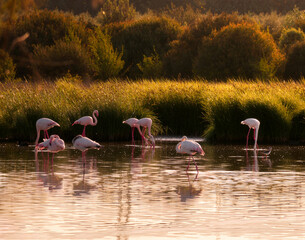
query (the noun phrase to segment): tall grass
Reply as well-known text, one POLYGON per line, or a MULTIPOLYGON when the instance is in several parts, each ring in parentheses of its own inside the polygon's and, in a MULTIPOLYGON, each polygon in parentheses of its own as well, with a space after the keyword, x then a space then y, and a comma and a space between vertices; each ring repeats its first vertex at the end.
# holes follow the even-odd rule
MULTIPOLYGON (((208 140, 216 142, 243 142, 249 128, 240 124, 243 119, 251 117, 257 118, 262 122, 259 131, 259 142, 278 143, 286 143, 290 141, 304 142, 305 136, 305 81, 295 82, 271 82, 231 80, 226 83, 210 83, 203 80, 181 81, 160 80, 156 81, 147 80, 131 81, 123 81, 115 79, 106 82, 90 83, 85 83, 74 77, 68 76, 53 82, 30 83, 14 82, 0 83, 0 133, 2 139, 34 141, 36 134, 35 123, 38 118, 48 117, 58 122, 62 127, 51 129, 51 133, 57 133, 67 141, 71 141, 74 136, 81 133, 83 127, 78 125, 70 126, 75 120, 85 115, 92 115, 93 110, 97 109, 100 113, 97 126, 88 126, 86 130, 88 136, 99 141, 117 141, 130 139, 130 127, 121 122, 126 119, 132 117, 141 118, 150 116, 153 120, 152 134, 157 135, 166 134, 171 135, 206 136, 208 140)), ((138 133, 136 137, 140 139, 138 133)))

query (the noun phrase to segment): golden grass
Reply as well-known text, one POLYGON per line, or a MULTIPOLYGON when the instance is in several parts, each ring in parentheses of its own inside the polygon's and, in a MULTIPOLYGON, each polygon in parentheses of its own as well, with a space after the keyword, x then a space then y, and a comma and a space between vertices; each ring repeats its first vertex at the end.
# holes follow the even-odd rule
POLYGON ((84 115, 91 115, 94 109, 98 109, 100 113, 99 122, 97 127, 87 127, 88 135, 100 141, 109 140, 127 140, 130 136, 130 130, 128 126, 122 124, 123 120, 133 116, 139 118, 147 116, 153 118, 153 134, 158 134, 202 136, 204 134, 211 140, 222 142, 243 141, 247 130, 245 126, 240 125, 240 121, 248 117, 256 117, 261 121, 260 140, 268 142, 286 142, 290 140, 303 141, 305 136, 299 133, 305 129, 302 115, 305 111, 305 81, 296 82, 290 81, 286 82, 278 81, 271 82, 230 80, 226 83, 210 83, 201 79, 188 81, 174 81, 165 79, 156 81, 148 80, 131 81, 114 79, 106 82, 95 82, 85 83, 76 78, 70 76, 59 79, 55 82, 28 83, 20 82, 9 82, 0 84, 0 131, 2 138, 34 141, 36 135, 35 124, 36 120, 41 117, 49 117, 60 123, 61 128, 52 129, 52 132, 57 132, 68 140, 72 139, 75 135, 81 133, 81 126, 71 126, 73 121, 84 115), (296 140, 296 134, 291 134, 291 129, 295 129, 297 123, 298 132, 296 140))

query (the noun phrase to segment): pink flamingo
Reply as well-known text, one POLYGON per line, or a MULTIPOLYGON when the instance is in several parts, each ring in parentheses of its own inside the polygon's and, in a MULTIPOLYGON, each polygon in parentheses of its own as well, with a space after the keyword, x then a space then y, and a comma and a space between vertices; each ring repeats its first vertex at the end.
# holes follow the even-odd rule
POLYGON ((254 142, 255 140, 254 147, 255 151, 257 147, 258 133, 259 128, 260 124, 260 121, 254 118, 249 118, 240 122, 242 123, 240 124, 247 125, 249 128, 249 132, 248 130, 246 145, 246 150, 248 147, 248 142, 249 136, 251 129, 254 129, 254 142))
POLYGON ((44 132, 44 138, 49 138, 49 136, 47 130, 48 130, 53 127, 56 126, 60 127, 60 125, 56 122, 48 118, 41 118, 36 121, 37 139, 36 137, 35 145, 37 145, 40 137, 40 131, 43 130, 44 132))
POLYGON ((148 134, 152 143, 153 148, 155 148, 155 140, 152 134, 151 133, 152 119, 148 118, 143 118, 139 120, 138 120, 135 126, 136 126, 138 130, 142 137, 142 141, 143 140, 147 143, 148 143, 147 139, 145 137, 145 132, 147 128, 148 130, 148 134), (143 127, 142 133, 140 127, 140 126, 143 127))
POLYGON ((102 146, 100 144, 94 141, 89 138, 85 137, 81 135, 77 135, 77 136, 73 138, 72 143, 75 148, 81 151, 82 151, 82 158, 85 165, 85 158, 86 160, 85 153, 90 149, 98 149, 102 146))
POLYGON ((65 144, 64 140, 60 139, 61 138, 57 135, 51 135, 49 139, 44 139, 44 141, 38 144, 37 147, 38 150, 46 149, 50 151, 51 152, 55 153, 61 151, 65 149, 65 144))
POLYGON ((196 167, 197 173, 198 175, 198 167, 195 161, 193 156, 197 153, 198 153, 203 156, 205 154, 201 146, 196 142, 192 140, 188 140, 186 136, 183 136, 181 140, 176 146, 176 152, 182 154, 188 154, 190 157, 186 171, 188 171, 191 159, 191 157, 196 167))
POLYGON ((85 137, 81 135, 77 135, 77 136, 73 138, 72 143, 75 148, 83 152, 84 152, 90 149, 98 149, 102 146, 100 144, 94 141, 87 137, 85 137))
POLYGON ((89 125, 96 126, 98 121, 97 120, 96 116, 98 117, 99 115, 98 110, 94 110, 93 113, 93 118, 90 116, 85 116, 80 118, 73 123, 72 126, 75 124, 79 124, 84 126, 83 133, 82 131, 82 136, 86 137, 85 136, 85 130, 87 125, 89 125))
MULTIPOLYGON (((124 121, 122 122, 126 124, 127 124, 131 127, 132 133, 132 144, 135 144, 134 137, 134 130, 137 126, 136 127, 138 120, 137 118, 130 118, 124 121)), ((142 135, 140 132, 141 136, 142 136, 142 135)))

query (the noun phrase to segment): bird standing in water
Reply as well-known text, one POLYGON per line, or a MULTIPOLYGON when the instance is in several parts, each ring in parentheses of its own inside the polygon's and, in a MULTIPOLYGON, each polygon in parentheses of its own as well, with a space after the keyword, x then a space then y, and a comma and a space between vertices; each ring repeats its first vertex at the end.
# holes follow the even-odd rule
POLYGON ((44 132, 44 138, 46 139, 50 138, 49 137, 47 130, 48 130, 53 127, 56 126, 60 127, 60 125, 56 122, 48 118, 41 118, 36 121, 37 139, 36 137, 35 145, 37 145, 40 137, 40 131, 43 130, 44 132))
POLYGON ((148 130, 148 134, 152 144, 153 148, 155 148, 155 140, 152 134, 151 133, 152 119, 150 118, 143 118, 139 120, 135 124, 137 128, 142 137, 142 141, 143 140, 146 142, 144 143, 148 143, 147 139, 145 137, 145 132, 147 128, 148 130), (143 127, 143 130, 141 131, 140 127, 143 127))
POLYGON ((182 154, 188 154, 190 157, 186 171, 188 171, 191 159, 192 159, 196 167, 197 173, 199 172, 198 169, 198 167, 195 161, 193 156, 198 153, 203 156, 205 154, 200 144, 192 140, 188 140, 186 136, 183 136, 181 140, 176 146, 176 152, 182 154))
POLYGON ((241 120, 241 124, 246 125, 249 127, 249 132, 248 130, 246 145, 246 149, 248 149, 248 142, 249 136, 251 129, 254 129, 254 142, 255 140, 254 146, 254 150, 258 149, 257 148, 258 133, 260 124, 260 121, 254 118, 250 118, 246 119, 242 121, 241 120))
POLYGON ((85 130, 87 125, 89 125, 96 126, 98 121, 97 120, 96 115, 98 118, 99 114, 98 110, 94 110, 93 113, 93 118, 90 116, 85 116, 80 118, 73 123, 72 126, 76 124, 79 124, 84 126, 83 133, 82 131, 82 136, 86 137, 85 136, 85 130))
MULTIPOLYGON (((134 130, 136 127, 136 125, 139 120, 136 118, 130 118, 122 122, 125 124, 127 124, 131 127, 132 133, 132 144, 135 144, 134 137, 134 130)), ((142 135, 140 131, 141 137, 142 135)))

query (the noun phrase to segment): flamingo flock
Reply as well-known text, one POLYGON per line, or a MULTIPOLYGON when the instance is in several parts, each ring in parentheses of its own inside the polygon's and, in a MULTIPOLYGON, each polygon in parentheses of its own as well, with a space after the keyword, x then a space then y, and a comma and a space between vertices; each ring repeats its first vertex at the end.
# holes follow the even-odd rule
MULTIPOLYGON (((58 123, 48 118, 39 118, 36 123, 37 136, 35 142, 36 149, 41 150, 45 149, 54 153, 61 151, 65 149, 65 142, 58 135, 54 134, 49 137, 48 130, 56 126, 61 127, 58 123), (44 137, 43 142, 38 143, 40 138, 40 132, 44 130, 44 137)), ((74 148, 80 150, 82 153, 83 159, 85 159, 85 153, 90 149, 100 149, 101 145, 95 141, 87 137, 85 131, 87 125, 96 126, 98 122, 97 118, 99 114, 98 110, 94 110, 92 116, 84 116, 75 121, 72 125, 79 124, 84 126, 82 133, 73 138, 72 143, 74 148)), ((134 134, 135 129, 137 128, 142 140, 142 145, 149 145, 155 150, 155 139, 151 132, 152 122, 152 118, 143 118, 139 119, 135 118, 130 118, 121 122, 131 127, 132 144, 135 145, 134 134), (148 133, 147 138, 145 135, 146 129, 148 133)), ((198 154, 204 157, 205 153, 198 142, 189 139, 184 135, 176 147, 176 152, 179 154, 185 154, 189 156, 188 163, 186 170, 187 172, 192 160, 197 170, 197 176, 199 171, 193 155, 198 154)), ((249 130, 246 139, 246 149, 248 149, 248 142, 251 129, 254 129, 254 151, 258 148, 257 144, 260 121, 254 118, 249 118, 241 121, 241 124, 249 126, 249 130)), ((271 150, 270 149, 266 155, 270 154, 271 150)))

